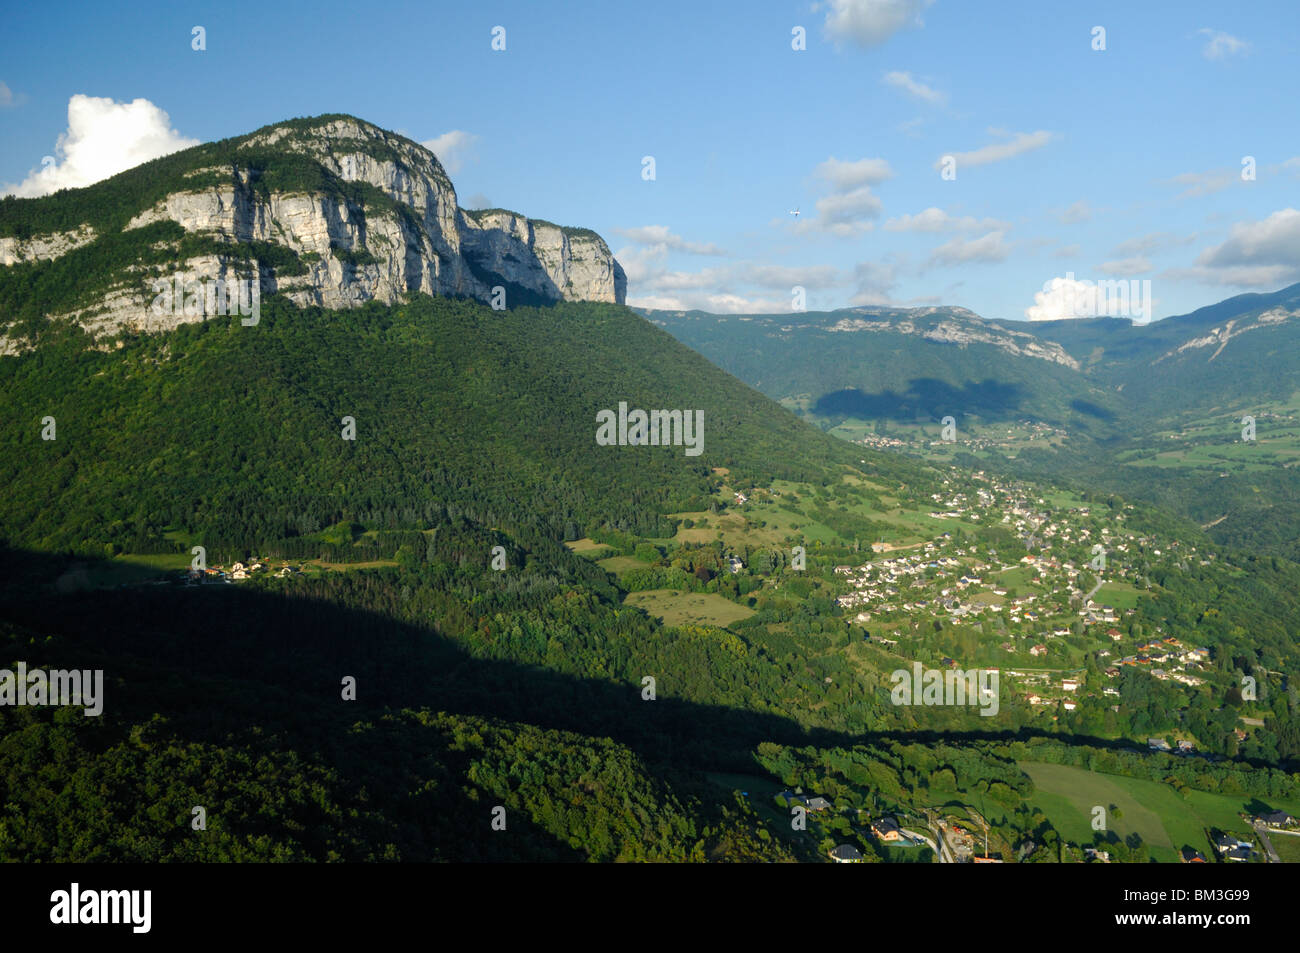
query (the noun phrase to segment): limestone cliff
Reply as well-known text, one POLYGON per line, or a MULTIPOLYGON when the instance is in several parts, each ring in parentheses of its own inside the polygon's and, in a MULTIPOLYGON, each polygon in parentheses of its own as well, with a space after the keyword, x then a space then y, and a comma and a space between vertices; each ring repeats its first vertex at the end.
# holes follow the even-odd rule
MULTIPOLYGON (((99 338, 123 330, 158 330, 206 316, 158 312, 151 284, 160 274, 202 282, 256 274, 261 294, 281 293, 297 304, 347 309, 370 301, 391 304, 408 291, 492 301, 494 287, 503 289, 506 306, 581 300, 624 303, 627 278, 604 241, 593 231, 563 227, 504 210, 472 211, 460 208, 453 185, 435 155, 415 142, 351 117, 337 116, 277 124, 240 139, 201 146, 149 164, 176 184, 108 230, 119 241, 155 223, 175 223, 184 235, 163 245, 176 253, 161 268, 155 263, 122 269, 92 302, 59 311, 57 304, 46 317, 71 316, 99 338)), ((85 222, 76 228, 33 235, 0 237, 0 265, 18 267, 90 248, 105 234, 104 223, 85 222)), ((81 191, 113 188, 119 176, 81 191)), ((0 350, 15 350, 16 341, 0 341, 0 350)), ((143 189, 122 187, 118 191, 131 196, 143 189)))

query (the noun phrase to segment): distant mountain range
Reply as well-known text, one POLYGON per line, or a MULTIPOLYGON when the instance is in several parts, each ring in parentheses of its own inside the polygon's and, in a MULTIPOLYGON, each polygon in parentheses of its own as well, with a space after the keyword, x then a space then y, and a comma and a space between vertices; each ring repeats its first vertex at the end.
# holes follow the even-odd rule
MULTIPOLYGON (((103 671, 103 717, 55 706, 0 706, 0 861, 824 860, 843 836, 872 851, 864 825, 842 819, 959 795, 1006 807, 1006 842, 1048 842, 1019 761, 1101 757, 1161 780, 1169 768, 1091 746, 1193 723, 1209 737, 1206 714, 1170 708, 1164 686, 1122 682, 1136 715, 1120 724, 1099 697, 1084 721, 1051 726, 1020 700, 985 718, 961 706, 891 704, 887 673, 902 663, 1006 665, 1009 641, 1054 637, 1000 613, 977 626, 929 615, 956 572, 986 572, 1007 597, 1034 584, 1017 560, 1029 519, 1115 536, 1132 581, 1112 590, 1132 605, 1131 639, 1161 628, 1215 648, 1216 678, 1292 664, 1297 567, 1233 553, 1196 561, 1207 539, 1195 526, 1109 492, 1132 474, 1180 474, 1124 455, 1150 452, 1153 430, 1132 438, 1142 392, 1163 395, 1198 380, 1196 427, 1218 427, 1210 403, 1230 393, 1283 395, 1294 295, 1208 321, 1189 315, 1184 336, 1102 322, 1045 328, 987 322, 962 309, 863 309, 799 316, 638 315, 624 305, 624 274, 600 236, 502 211, 466 212, 435 156, 413 142, 348 116, 322 116, 183 151, 83 189, 0 204, 0 668, 103 671), (839 440, 823 431, 860 418, 863 433, 924 434, 944 414, 994 443, 998 424, 1032 416, 1069 434, 1056 444, 962 449, 936 462, 839 440), (842 568, 889 539, 919 560, 914 585, 944 587, 914 606, 860 612, 841 603, 842 568), (819 836, 792 829, 780 786, 818 790, 838 807, 819 836), (626 440, 640 410, 653 420, 702 419, 699 444, 626 440), (995 476, 968 480, 951 462, 1088 484, 1078 497, 995 476), (1007 501, 1006 520, 934 511, 981 500, 992 487, 1007 501), (258 313, 227 307, 210 288, 247 282, 258 313), (1224 369, 1250 366, 1279 380, 1218 381, 1224 369), (843 786, 796 764, 805 757, 844 772, 843 786), (1221 616, 1193 630, 1203 597, 1221 616)), ((1240 539, 1243 514, 1286 535, 1286 461, 1242 458, 1250 483, 1192 467, 1180 479, 1213 483, 1196 505, 1235 508, 1212 531, 1240 539)), ((1268 768, 1300 752, 1292 714, 1277 708, 1244 749, 1261 763, 1198 764, 1192 787, 1245 778, 1239 792, 1282 790, 1268 768)), ((1056 658, 1100 681, 1084 632, 1065 631, 1056 658)), ((1059 594, 1063 616, 1090 582, 1081 572, 1059 594)), ((1082 534, 1059 556, 1084 568, 1082 534)), ((1167 396, 1162 422, 1185 412, 1167 396)))
POLYGON ((777 315, 716 314, 638 309, 644 316, 731 373, 823 427, 847 436, 896 424, 926 427, 937 438, 939 420, 952 415, 960 429, 990 438, 992 426, 1027 421, 1066 432, 1048 448, 1032 441, 994 453, 1020 475, 1068 479, 1156 500, 1208 525, 1225 541, 1300 554, 1278 525, 1300 530, 1293 471, 1300 458, 1294 403, 1300 392, 1300 288, 1299 284, 1272 293, 1237 296, 1188 314, 1144 324, 1113 318, 1039 322, 993 322, 961 307, 895 308, 869 307, 777 315), (1195 447, 1237 441, 1247 415, 1257 419, 1256 458, 1215 460, 1212 453, 1193 453, 1195 447))

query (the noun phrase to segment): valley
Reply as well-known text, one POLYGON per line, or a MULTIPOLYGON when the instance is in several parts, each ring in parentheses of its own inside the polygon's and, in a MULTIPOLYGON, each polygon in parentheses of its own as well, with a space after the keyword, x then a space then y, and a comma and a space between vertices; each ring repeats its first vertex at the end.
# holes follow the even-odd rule
MULTIPOLYGON (((599 235, 498 209, 464 211, 432 151, 353 117, 327 114, 176 152, 72 193, 0 202, 4 352, 0 357, 0 643, 6 663, 103 669, 108 699, 102 719, 50 708, 0 706, 0 778, 0 856, 13 861, 888 862, 978 862, 1175 861, 1184 847, 1223 858, 1215 839, 1232 834, 1252 862, 1270 855, 1250 822, 1300 804, 1300 716, 1290 675, 1299 666, 1300 578, 1285 512, 1275 511, 1272 546, 1242 513, 1283 505, 1297 432, 1295 390, 1208 387, 1187 407, 1159 400, 1202 373, 1152 330, 1008 328, 962 309, 868 309, 734 321, 626 308, 621 268, 599 235), (146 291, 167 270, 201 283, 235 275, 259 281, 258 315, 152 313, 146 291), (896 674, 991 686, 992 695, 895 698, 896 674), (1108 362, 1098 336, 1130 333, 1128 351, 1171 355, 1159 365, 1108 362), (1258 441, 1238 447, 1228 423, 1253 405, 1258 441), (1106 830, 1090 825, 1096 798, 1120 809, 1106 830), (1233 484, 1178 504, 1191 479, 1233 484), (209 807, 206 836, 190 837, 193 805, 209 807), (1135 431, 1137 390, 1153 408, 1135 431)), ((1291 333, 1289 321, 1240 319, 1215 362, 1243 361, 1236 348, 1291 333)))

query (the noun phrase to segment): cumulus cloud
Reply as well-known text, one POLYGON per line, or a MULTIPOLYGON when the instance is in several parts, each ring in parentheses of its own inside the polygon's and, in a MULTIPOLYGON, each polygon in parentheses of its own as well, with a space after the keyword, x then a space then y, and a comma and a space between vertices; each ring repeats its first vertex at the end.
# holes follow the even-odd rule
POLYGON ((879 217, 883 210, 882 203, 872 190, 872 186, 892 177, 893 173, 886 159, 866 158, 850 161, 830 157, 814 169, 814 176, 830 186, 830 193, 815 201, 816 214, 794 223, 795 232, 824 231, 839 235, 853 235, 872 228, 874 219, 879 217))
POLYGON ((947 95, 915 79, 910 72, 902 71, 893 71, 884 75, 883 81, 886 85, 902 90, 917 99, 935 105, 944 105, 947 100, 947 95))
POLYGON ((1249 43, 1227 33, 1209 28, 1202 28, 1197 32, 1201 35, 1209 37, 1202 51, 1204 58, 1211 60, 1221 60, 1239 53, 1246 53, 1249 49, 1249 43))
POLYGON ((879 217, 883 209, 880 199, 872 193, 870 188, 865 186, 845 193, 839 193, 821 198, 816 202, 817 216, 816 223, 833 230, 869 228, 867 220, 879 217))
POLYGON ((667 270, 662 266, 667 250, 661 245, 620 251, 617 256, 628 276, 628 303, 634 306, 675 310, 699 309, 724 313, 785 313, 793 310, 792 288, 799 286, 810 292, 827 289, 845 282, 839 270, 830 265, 790 266, 743 262, 693 271, 667 270))
POLYGON ((981 229, 1009 229, 1009 224, 990 218, 979 219, 969 216, 955 217, 936 207, 930 207, 914 215, 906 214, 887 220, 882 227, 887 231, 904 232, 939 233, 949 231, 967 231, 981 229))
POLYGON ((1150 281, 1103 280, 1099 282, 1075 279, 1072 272, 1065 277, 1055 277, 1045 284, 1043 290, 1035 293, 1034 304, 1025 310, 1025 316, 1032 321, 1049 321, 1092 318, 1099 316, 1111 316, 1137 318, 1150 321, 1155 301, 1150 296, 1150 281))
POLYGON ((23 197, 33 197, 48 194, 63 188, 77 188, 86 186, 153 159, 199 144, 198 140, 185 137, 172 128, 168 114, 148 100, 138 99, 128 103, 78 94, 71 97, 68 107, 68 128, 57 140, 52 160, 18 184, 5 186, 1 191, 23 197))
POLYGON ((783 288, 788 289, 796 285, 807 287, 826 288, 839 282, 839 272, 835 267, 827 265, 803 266, 782 266, 766 264, 746 264, 738 267, 736 274, 743 281, 763 288, 783 288))
POLYGON ((1206 283, 1250 288, 1273 287, 1300 280, 1300 210, 1287 208, 1274 212, 1263 220, 1234 224, 1226 241, 1203 251, 1197 258, 1195 268, 1173 272, 1178 277, 1189 277, 1206 283))
POLYGON ((638 245, 654 247, 661 246, 666 250, 683 252, 689 254, 712 256, 726 253, 714 244, 690 242, 671 232, 667 226, 657 225, 615 229, 615 232, 624 236, 638 245))
POLYGON ((0 80, 0 108, 8 108, 17 105, 21 98, 13 93, 6 83, 0 80))
POLYGON ((643 308, 680 311, 699 310, 722 314, 774 314, 789 313, 793 311, 792 296, 788 294, 748 296, 729 292, 701 292, 679 294, 629 294, 627 300, 629 306, 643 308))
POLYGON ((827 0, 827 2, 814 5, 814 10, 827 9, 824 25, 825 34, 838 46, 848 43, 864 48, 878 46, 903 29, 923 26, 922 13, 934 0, 827 0))
POLYGON ((898 269, 894 263, 865 261, 858 264, 854 270, 854 279, 857 291, 850 299, 851 305, 889 305, 895 303, 891 293, 897 284, 898 269))
POLYGON ((457 174, 472 158, 472 148, 478 140, 478 136, 461 130, 453 130, 419 144, 432 151, 449 174, 457 174))
POLYGON ((876 158, 865 158, 853 161, 846 161, 831 157, 814 169, 814 174, 829 183, 837 191, 847 191, 864 186, 876 185, 893 176, 892 170, 887 160, 876 158))
MULTIPOLYGON (((1040 130, 1032 133, 1017 133, 1005 142, 991 144, 969 152, 950 153, 956 161, 958 170, 964 167, 977 166, 1002 161, 1045 146, 1055 138, 1055 133, 1040 130)), ((943 166, 943 156, 934 162, 934 168, 938 169, 943 166)), ((995 134, 993 129, 989 134, 995 134)))
POLYGON ((929 266, 940 265, 951 265, 967 263, 991 263, 1004 261, 1010 255, 1010 247, 1004 242, 1005 232, 1001 230, 996 230, 974 239, 954 238, 935 249, 931 254, 928 262, 929 266))

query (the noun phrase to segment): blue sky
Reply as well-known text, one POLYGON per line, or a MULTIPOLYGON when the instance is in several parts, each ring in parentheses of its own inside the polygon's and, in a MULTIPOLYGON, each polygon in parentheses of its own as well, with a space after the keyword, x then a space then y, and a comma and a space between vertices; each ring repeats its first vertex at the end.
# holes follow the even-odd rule
MULTIPOLYGON (((805 287, 809 309, 876 303, 962 305, 992 319, 1054 316, 1055 298, 1035 298, 1053 278, 1150 280, 1155 317, 1181 313, 1240 292, 1273 290, 1300 279, 1300 133, 1295 102, 1300 3, 1092 3, 833 0, 829 2, 364 4, 141 3, 126 11, 53 3, 8 11, 0 48, 0 182, 19 187, 53 155, 55 176, 111 151, 101 138, 139 158, 186 141, 220 139, 289 117, 344 111, 424 142, 436 142, 463 204, 500 206, 601 232, 629 272, 629 303, 726 311, 789 311, 793 286, 805 287), (73 160, 55 145, 68 130, 72 97, 148 103, 117 131, 100 127, 73 160), (946 181, 936 166, 943 156, 955 156, 956 177, 946 181), (206 51, 190 48, 195 25, 206 29, 206 51), (493 26, 506 29, 506 50, 491 49, 493 26), (806 31, 806 50, 791 49, 795 26, 806 31), (655 180, 642 178, 644 156, 655 159, 655 180), (1255 179, 1242 181, 1242 162, 1254 157, 1255 179), (1096 26, 1105 28, 1105 50, 1093 49, 1096 26)), ((86 112, 111 119, 110 104, 84 100, 86 112)))

